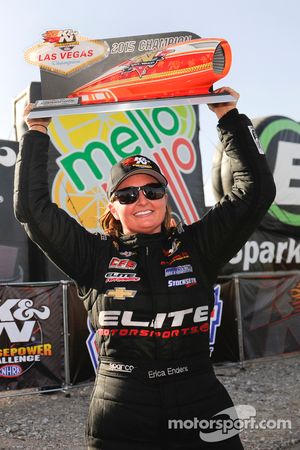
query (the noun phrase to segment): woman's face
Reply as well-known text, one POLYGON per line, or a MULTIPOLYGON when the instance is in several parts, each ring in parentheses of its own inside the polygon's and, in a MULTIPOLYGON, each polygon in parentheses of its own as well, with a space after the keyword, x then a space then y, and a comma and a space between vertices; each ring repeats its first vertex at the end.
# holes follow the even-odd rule
MULTIPOLYGON (((167 194, 165 194, 163 198, 155 200, 148 200, 140 189, 137 201, 131 204, 122 204, 117 200, 109 203, 109 208, 114 217, 121 222, 124 234, 134 234, 138 233, 151 234, 156 233, 161 231, 161 227, 166 213, 167 199, 167 194)), ((120 184, 117 190, 123 189, 129 187, 137 187, 159 182, 154 177, 144 174, 137 174, 129 177, 120 184)))

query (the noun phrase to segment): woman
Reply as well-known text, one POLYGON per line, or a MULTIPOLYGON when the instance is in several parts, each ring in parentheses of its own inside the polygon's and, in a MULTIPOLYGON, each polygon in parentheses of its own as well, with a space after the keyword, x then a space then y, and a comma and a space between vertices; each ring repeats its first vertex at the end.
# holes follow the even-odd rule
MULTIPOLYGON (((262 219, 275 195, 274 183, 264 156, 260 151, 251 123, 247 117, 238 113, 236 106, 239 95, 230 88, 221 88, 215 93, 229 92, 236 100, 232 102, 210 106, 220 120, 218 125, 220 138, 230 159, 234 182, 231 192, 227 195, 199 221, 187 226, 172 227, 166 192, 167 181, 156 164, 148 158, 138 155, 118 162, 112 169, 107 189, 109 201, 108 209, 101 221, 105 235, 95 235, 88 232, 50 201, 46 170, 49 139, 46 133, 49 119, 27 120, 29 130, 22 139, 16 169, 15 192, 15 213, 31 238, 40 246, 50 259, 75 281, 96 333, 100 364, 90 404, 87 431, 88 449, 156 450, 161 449, 243 449, 237 432, 225 432, 212 422, 213 417, 232 407, 232 402, 227 392, 215 376, 209 357, 209 319, 213 304, 213 286, 219 270, 243 245, 262 219)), ((225 412, 217 418, 228 418, 225 412)), ((31 106, 24 111, 27 116, 31 106)))

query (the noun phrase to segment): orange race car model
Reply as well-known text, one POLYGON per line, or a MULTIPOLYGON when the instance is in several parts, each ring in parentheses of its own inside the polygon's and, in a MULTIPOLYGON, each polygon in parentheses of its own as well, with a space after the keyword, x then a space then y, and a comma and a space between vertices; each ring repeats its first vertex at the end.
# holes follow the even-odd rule
POLYGON ((196 39, 170 46, 161 50, 156 50, 139 55, 125 61, 109 70, 99 77, 73 91, 67 97, 80 97, 80 104, 92 104, 164 98, 168 97, 189 96, 205 94, 209 94, 213 84, 227 74, 231 65, 231 50, 227 41, 223 39, 211 38, 196 39))

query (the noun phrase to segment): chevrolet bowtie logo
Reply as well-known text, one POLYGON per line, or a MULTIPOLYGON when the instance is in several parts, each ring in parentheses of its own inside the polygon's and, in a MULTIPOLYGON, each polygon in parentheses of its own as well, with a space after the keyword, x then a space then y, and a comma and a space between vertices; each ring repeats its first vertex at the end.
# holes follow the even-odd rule
POLYGON ((117 288, 107 290, 105 294, 105 296, 112 297, 116 299, 123 300, 126 298, 132 298, 136 295, 137 291, 135 290, 129 290, 124 287, 115 287, 117 288))

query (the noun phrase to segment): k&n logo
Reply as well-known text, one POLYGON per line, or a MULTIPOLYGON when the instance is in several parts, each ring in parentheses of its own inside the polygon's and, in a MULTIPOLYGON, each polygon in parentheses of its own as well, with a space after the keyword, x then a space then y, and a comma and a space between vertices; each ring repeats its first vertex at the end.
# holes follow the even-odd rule
POLYGON ((5 331, 11 343, 24 342, 29 342, 37 321, 36 317, 44 320, 50 316, 50 309, 46 306, 42 306, 40 310, 33 308, 33 301, 29 299, 7 299, 0 307, 0 337, 4 330, 5 331), (23 326, 19 328, 15 320, 23 322, 23 326))

